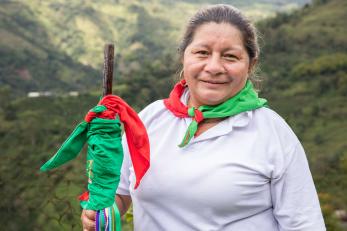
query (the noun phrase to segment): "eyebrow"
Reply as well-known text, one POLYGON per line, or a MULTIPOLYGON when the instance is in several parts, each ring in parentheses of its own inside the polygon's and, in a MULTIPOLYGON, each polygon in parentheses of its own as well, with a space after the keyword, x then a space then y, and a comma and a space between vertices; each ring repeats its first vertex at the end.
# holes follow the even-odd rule
POLYGON ((193 46, 193 48, 200 47, 209 48, 209 46, 204 44, 197 44, 193 46))
MULTIPOLYGON (((235 47, 234 45, 233 47, 229 47, 225 49, 223 49, 223 52, 228 51, 242 51, 242 49, 238 46, 235 47)), ((200 47, 207 48, 208 50, 209 46, 208 45, 200 43, 197 43, 197 44, 192 47, 195 48, 200 47)))

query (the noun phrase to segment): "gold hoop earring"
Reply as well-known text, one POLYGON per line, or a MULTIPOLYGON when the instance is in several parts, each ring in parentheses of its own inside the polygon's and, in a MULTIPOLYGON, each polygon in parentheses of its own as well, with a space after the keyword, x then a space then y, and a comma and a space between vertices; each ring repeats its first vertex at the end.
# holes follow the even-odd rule
POLYGON ((179 74, 179 78, 180 80, 184 79, 184 75, 183 77, 184 73, 183 69, 182 69, 179 74))

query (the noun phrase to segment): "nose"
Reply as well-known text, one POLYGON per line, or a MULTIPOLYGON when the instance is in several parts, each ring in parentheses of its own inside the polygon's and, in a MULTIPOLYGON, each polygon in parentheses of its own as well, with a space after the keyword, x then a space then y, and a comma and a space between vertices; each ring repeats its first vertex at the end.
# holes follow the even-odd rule
POLYGON ((212 75, 217 75, 225 73, 225 69, 223 65, 221 57, 217 54, 212 54, 207 61, 205 68, 205 72, 206 71, 212 75))

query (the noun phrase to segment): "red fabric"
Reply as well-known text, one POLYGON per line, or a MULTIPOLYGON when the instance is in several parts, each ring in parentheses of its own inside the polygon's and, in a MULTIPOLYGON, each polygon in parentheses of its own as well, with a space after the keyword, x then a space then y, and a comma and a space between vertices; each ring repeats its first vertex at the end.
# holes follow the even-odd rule
POLYGON ((135 189, 138 187, 142 178, 148 169, 150 165, 150 149, 148 136, 145 128, 142 122, 135 111, 124 101, 120 97, 113 95, 107 95, 101 99, 98 105, 104 105, 108 109, 100 113, 90 112, 89 111, 85 118, 86 123, 92 121, 95 117, 107 119, 114 119, 118 113, 120 119, 124 126, 128 145, 136 177, 135 189))
MULTIPOLYGON (((175 116, 182 118, 189 117, 188 112, 188 107, 182 103, 180 99, 183 93, 186 86, 186 80, 182 80, 176 84, 171 92, 168 99, 164 99, 164 104, 168 110, 169 109, 175 116)), ((196 108, 194 110, 194 120, 196 120, 198 124, 199 123, 204 119, 202 112, 196 108)))
POLYGON ((194 119, 198 122, 196 123, 200 123, 204 118, 203 115, 201 111, 195 108, 194 111, 194 116, 195 114, 194 119))
POLYGON ((180 98, 184 91, 186 83, 185 80, 182 80, 176 84, 171 92, 168 99, 164 99, 164 104, 168 110, 169 109, 175 116, 182 118, 188 117, 188 107, 181 102, 180 99, 180 98))
POLYGON ((78 199, 81 201, 88 201, 89 199, 89 191, 88 191, 84 192, 84 193, 80 195, 78 199))

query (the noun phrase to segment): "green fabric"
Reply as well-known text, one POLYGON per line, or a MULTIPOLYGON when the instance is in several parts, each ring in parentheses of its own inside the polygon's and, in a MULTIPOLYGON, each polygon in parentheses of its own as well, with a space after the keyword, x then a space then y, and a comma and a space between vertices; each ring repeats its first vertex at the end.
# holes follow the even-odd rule
POLYGON ((106 230, 105 229, 105 224, 106 224, 104 216, 104 210, 101 210, 99 215, 100 219, 100 231, 106 230))
POLYGON ((100 113, 106 110, 107 110, 106 106, 102 105, 98 105, 96 106, 89 111, 91 111, 96 113, 100 113))
MULTIPOLYGON (((198 110, 202 112, 204 119, 213 118, 223 118, 231 116, 236 115, 243 112, 253 110, 267 105, 267 100, 258 97, 258 95, 254 89, 252 83, 248 80, 244 88, 237 94, 226 101, 218 105, 214 106, 210 106, 204 105, 199 107, 198 110)), ((190 124, 181 143, 178 147, 183 147, 187 145, 193 137, 198 129, 198 125, 197 121, 193 120, 190 124)), ((196 108, 192 107, 188 109, 188 114, 191 118, 195 116, 195 109, 196 108)))
POLYGON ((115 202, 113 206, 114 209, 116 225, 116 231, 119 230, 121 230, 121 217, 120 212, 115 202))
POLYGON ((64 143, 62 145, 55 155, 42 166, 41 166, 40 170, 43 171, 47 171, 51 169, 56 168, 75 158, 79 154, 87 140, 87 131, 88 123, 86 122, 81 122, 74 130, 64 143))
POLYGON ((115 195, 120 179, 120 172, 123 159, 123 151, 121 141, 121 129, 119 120, 114 120, 95 118, 89 123, 89 129, 87 134, 88 140, 87 163, 87 167, 86 165, 88 179, 89 201, 81 201, 81 206, 86 209, 99 210, 113 205, 115 195))
MULTIPOLYGON (((100 210, 112 206, 115 200, 114 198, 120 179, 120 172, 123 159, 123 151, 121 141, 121 125, 118 119, 113 120, 98 118, 94 118, 90 123, 84 122, 80 123, 71 134, 54 156, 41 167, 41 171, 46 171, 60 166, 76 157, 80 152, 86 142, 88 142, 86 170, 88 178, 89 201, 81 201, 81 205, 83 209, 100 210)), ((97 112, 101 112, 105 109, 104 106, 97 106, 91 110, 97 112)))

